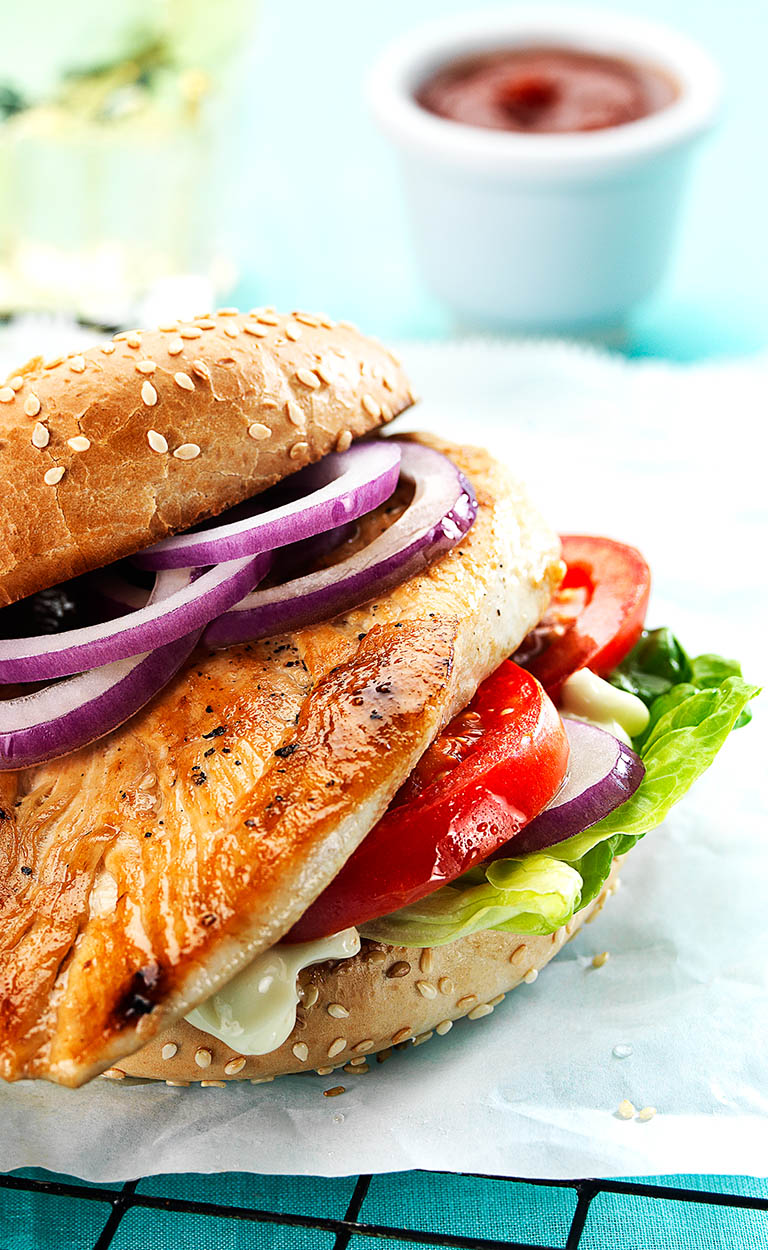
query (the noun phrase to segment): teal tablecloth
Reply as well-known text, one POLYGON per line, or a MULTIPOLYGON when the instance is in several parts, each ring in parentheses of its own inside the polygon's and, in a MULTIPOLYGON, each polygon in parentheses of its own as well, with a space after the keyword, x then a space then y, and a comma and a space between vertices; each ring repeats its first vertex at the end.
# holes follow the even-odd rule
MULTIPOLYGON (((305 0, 268 0, 254 51, 249 107, 244 111, 237 216, 244 276, 237 296, 246 306, 263 299, 281 306, 323 307, 389 337, 441 337, 451 328, 443 312, 423 289, 412 260, 393 163, 367 121, 360 99, 361 71, 381 43, 416 19, 468 7, 468 0, 389 0, 385 6, 340 0, 321 5, 305 0)), ((768 249, 765 244, 768 195, 768 166, 765 161, 765 44, 768 37, 768 8, 759 0, 657 0, 613 2, 612 8, 636 10, 671 21, 706 42, 719 56, 731 83, 721 129, 702 152, 687 207, 681 245, 668 282, 656 301, 633 319, 628 344, 630 353, 685 359, 750 352, 768 343, 768 249)), ((374 1178, 357 1218, 366 1224, 564 1247, 576 1200, 573 1191, 412 1172, 374 1178)), ((593 1201, 580 1245, 584 1250, 659 1247, 681 1250, 751 1250, 768 1246, 767 1214, 602 1193, 593 1201)), ((118 1250, 151 1250, 334 1247, 332 1233, 131 1208, 119 1223, 112 1245, 118 1250)), ((231 1174, 157 1177, 140 1182, 137 1192, 343 1219, 354 1190, 355 1178, 336 1180, 231 1174)), ((84 1250, 96 1243, 110 1211, 104 1203, 0 1190, 0 1250, 84 1250)), ((687 1176, 658 1182, 768 1198, 768 1182, 749 1179, 687 1176)), ((421 1243, 353 1237, 353 1250, 421 1243)))

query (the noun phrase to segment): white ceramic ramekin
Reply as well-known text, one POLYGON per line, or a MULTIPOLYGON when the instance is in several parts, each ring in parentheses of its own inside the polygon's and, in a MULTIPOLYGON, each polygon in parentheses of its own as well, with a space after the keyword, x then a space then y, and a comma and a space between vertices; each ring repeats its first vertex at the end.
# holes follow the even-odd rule
POLYGON ((629 310, 655 290, 670 254, 691 149, 715 119, 721 92, 720 72, 710 56, 684 36, 656 23, 603 10, 527 6, 436 21, 408 34, 383 52, 369 79, 370 97, 377 122, 399 150, 418 252, 427 282, 465 328, 535 332, 588 332, 620 325, 629 310), (679 98, 660 112, 624 126, 576 134, 521 134, 462 125, 431 114, 415 102, 414 91, 435 70, 461 56, 494 49, 540 45, 583 49, 656 65, 670 73, 679 86, 679 98))

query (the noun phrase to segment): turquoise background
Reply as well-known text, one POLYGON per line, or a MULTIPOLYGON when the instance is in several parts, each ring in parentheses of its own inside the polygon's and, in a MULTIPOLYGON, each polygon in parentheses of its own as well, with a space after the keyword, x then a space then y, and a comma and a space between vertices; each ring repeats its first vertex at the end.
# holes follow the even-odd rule
MULTIPOLYGON (((387 0, 386 5, 349 0, 267 0, 248 60, 248 98, 241 111, 238 188, 233 188, 233 246, 244 272, 236 297, 244 306, 263 301, 284 307, 323 308, 388 338, 446 337, 451 323, 420 282, 410 247, 394 160, 370 124, 361 94, 365 69, 382 43, 419 20, 472 7, 452 0, 387 0)), ((768 5, 759 0, 645 0, 644 4, 614 3, 605 7, 662 18, 695 35, 715 53, 727 74, 728 92, 721 124, 698 155, 674 265, 662 290, 631 322, 626 351, 683 360, 754 352, 768 343, 768 166, 766 152, 768 5)), ((413 1173, 375 1178, 358 1217, 364 1222, 563 1246, 576 1200, 573 1192, 467 1178, 413 1173)), ((768 1245, 767 1214, 604 1195, 593 1202, 581 1246, 586 1250, 657 1247, 679 1250, 745 1250, 768 1245)), ((141 1193, 343 1218, 356 1181, 234 1174, 153 1178, 140 1183, 141 1193)), ((151 1250, 334 1247, 334 1234, 136 1210, 125 1215, 112 1244, 120 1250, 151 1250)), ((0 1250, 84 1250, 95 1243, 109 1213, 106 1204, 0 1191, 0 1250)), ((685 1177, 657 1181, 768 1198, 768 1182, 743 1178, 685 1177)), ((353 1250, 407 1243, 354 1237, 353 1250)))

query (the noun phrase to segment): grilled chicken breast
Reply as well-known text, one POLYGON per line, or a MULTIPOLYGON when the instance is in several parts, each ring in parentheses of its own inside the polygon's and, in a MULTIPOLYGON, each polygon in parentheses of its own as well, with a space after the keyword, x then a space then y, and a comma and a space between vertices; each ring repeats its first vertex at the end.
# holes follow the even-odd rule
MULTIPOLYGON (((6 1080, 37 1076, 75 1087, 135 1050, 226 982, 256 954, 278 941, 338 871, 381 814, 430 741, 540 617, 561 574, 558 540, 537 516, 521 489, 485 452, 425 440, 451 456, 473 482, 480 503, 476 524, 452 552, 381 599, 319 626, 218 652, 199 651, 154 702, 112 735, 61 760, 0 778, 0 1073, 6 1080)), ((386 524, 386 504, 367 525, 386 524)))

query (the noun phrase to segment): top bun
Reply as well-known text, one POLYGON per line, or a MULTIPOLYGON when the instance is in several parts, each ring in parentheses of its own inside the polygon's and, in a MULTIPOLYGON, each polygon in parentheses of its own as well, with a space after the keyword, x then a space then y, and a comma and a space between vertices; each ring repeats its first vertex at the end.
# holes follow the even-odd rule
POLYGON ((227 509, 391 419, 414 400, 396 357, 348 324, 300 312, 282 316, 264 308, 245 314, 226 309, 194 321, 166 323, 157 330, 119 333, 111 342, 47 362, 36 357, 12 376, 0 392, 0 606, 112 562, 227 509))

